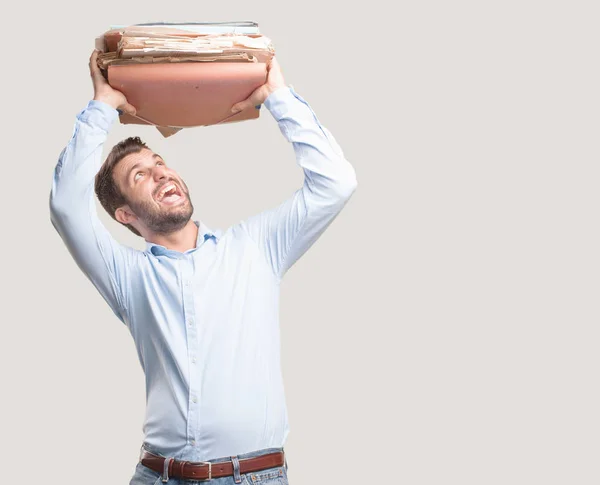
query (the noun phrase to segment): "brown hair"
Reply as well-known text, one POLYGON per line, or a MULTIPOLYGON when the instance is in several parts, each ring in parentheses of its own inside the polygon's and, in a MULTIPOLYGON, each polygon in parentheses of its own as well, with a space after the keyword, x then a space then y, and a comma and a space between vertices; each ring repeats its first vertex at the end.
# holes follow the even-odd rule
MULTIPOLYGON (((112 218, 116 220, 115 213, 116 209, 128 203, 118 186, 113 176, 114 169, 119 162, 128 155, 134 153, 138 153, 145 149, 150 149, 138 136, 126 138, 113 147, 110 152, 95 178, 95 192, 103 208, 109 213, 112 218)), ((141 237, 141 235, 134 227, 129 224, 118 222, 124 225, 135 234, 141 237)))

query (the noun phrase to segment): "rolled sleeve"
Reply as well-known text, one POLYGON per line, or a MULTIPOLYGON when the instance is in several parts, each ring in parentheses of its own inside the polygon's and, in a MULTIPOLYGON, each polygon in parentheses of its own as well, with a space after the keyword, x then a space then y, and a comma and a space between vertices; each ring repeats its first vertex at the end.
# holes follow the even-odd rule
POLYGON ((80 112, 77 116, 79 120, 85 123, 94 125, 108 133, 112 125, 119 115, 118 110, 117 110, 103 101, 95 100, 90 100, 85 109, 80 112))

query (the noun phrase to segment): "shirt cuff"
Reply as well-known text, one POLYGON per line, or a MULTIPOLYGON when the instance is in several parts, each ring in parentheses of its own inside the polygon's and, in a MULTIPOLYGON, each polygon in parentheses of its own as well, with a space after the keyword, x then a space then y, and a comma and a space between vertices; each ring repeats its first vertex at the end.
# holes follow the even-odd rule
POLYGON ((113 107, 102 101, 92 99, 88 103, 85 109, 84 109, 78 114, 77 118, 82 121, 96 126, 108 132, 110 128, 119 115, 118 111, 113 107))
POLYGON ((293 86, 289 85, 278 89, 274 91, 268 96, 264 102, 264 106, 268 109, 277 121, 281 120, 289 110, 289 104, 298 102, 299 101, 306 105, 307 105, 306 101, 294 91, 293 86))

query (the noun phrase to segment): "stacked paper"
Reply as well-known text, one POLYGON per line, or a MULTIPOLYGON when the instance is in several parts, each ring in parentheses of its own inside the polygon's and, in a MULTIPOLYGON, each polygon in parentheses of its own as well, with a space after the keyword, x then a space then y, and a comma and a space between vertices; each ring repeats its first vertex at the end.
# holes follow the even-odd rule
POLYGON ((122 113, 120 117, 121 123, 154 124, 164 136, 172 135, 184 127, 201 126, 259 118, 259 110, 254 108, 232 115, 229 111, 232 105, 244 99, 266 81, 267 65, 275 53, 271 40, 258 32, 258 23, 245 21, 240 22, 191 23, 185 24, 140 24, 124 27, 112 27, 96 40, 96 48, 102 51, 98 57, 98 65, 112 87, 123 92, 131 104, 137 108, 136 117, 122 113))

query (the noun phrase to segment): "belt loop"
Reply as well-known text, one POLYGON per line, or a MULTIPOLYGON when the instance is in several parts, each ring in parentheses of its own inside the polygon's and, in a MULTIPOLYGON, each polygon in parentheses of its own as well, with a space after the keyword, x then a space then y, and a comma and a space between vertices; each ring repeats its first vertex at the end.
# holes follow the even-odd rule
POLYGON ((242 482, 242 480, 240 472, 239 460, 237 456, 231 456, 231 460, 233 463, 233 470, 234 482, 237 484, 242 482))
POLYGON ((172 457, 170 458, 165 458, 163 463, 163 467, 162 482, 166 483, 169 479, 169 475, 168 475, 170 464, 175 459, 172 457))
POLYGON ((284 464, 286 472, 288 470, 287 457, 286 453, 285 452, 284 447, 282 447, 282 451, 284 455, 284 464))

